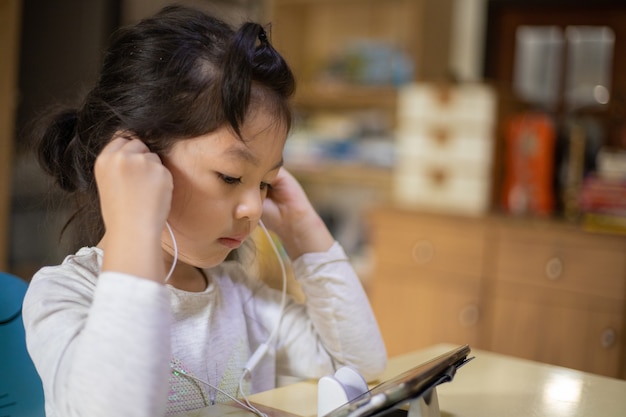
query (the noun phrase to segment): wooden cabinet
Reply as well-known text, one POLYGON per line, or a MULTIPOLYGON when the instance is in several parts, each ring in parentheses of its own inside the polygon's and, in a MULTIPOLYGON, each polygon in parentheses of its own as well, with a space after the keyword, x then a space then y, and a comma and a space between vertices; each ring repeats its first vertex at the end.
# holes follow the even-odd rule
POLYGON ((316 208, 333 223, 332 231, 351 256, 360 255, 364 243, 361 210, 373 203, 389 202, 393 187, 391 167, 395 157, 394 129, 397 122, 398 88, 413 81, 445 80, 451 66, 451 37, 455 2, 451 0, 273 0, 268 3, 272 43, 286 59, 295 74, 297 85, 294 102, 297 117, 293 134, 287 143, 285 154, 286 167, 300 180, 316 208))
MULTIPOLYGON (((449 59, 453 2, 449 0, 272 0, 270 10, 272 26, 272 40, 281 53, 285 55, 293 69, 303 83, 307 84, 318 80, 325 65, 350 42, 361 39, 385 43, 403 50, 412 58, 419 78, 439 78, 449 70, 449 59)), ((370 100, 375 100, 376 96, 370 96, 370 100)))
POLYGON ((606 236, 592 235, 573 229, 544 224, 536 228, 531 225, 505 222, 494 226, 498 233, 496 250, 490 264, 494 267, 490 283, 491 297, 491 328, 486 343, 491 349, 504 353, 617 377, 623 352, 624 306, 626 275, 626 247, 624 239, 606 236))
POLYGON ((483 261, 486 249, 485 224, 458 218, 423 215, 419 217, 410 212, 394 210, 390 211, 377 211, 372 217, 372 239, 375 249, 375 270, 370 285, 370 297, 387 344, 388 352, 392 356, 437 342, 464 343, 479 345, 479 324, 481 320, 481 295, 483 291, 484 271, 483 261))
MULTIPOLYGON (((441 79, 448 73, 450 65, 450 43, 453 2, 449 0, 272 0, 270 10, 272 29, 272 42, 287 60, 295 74, 298 84, 295 101, 296 106, 302 111, 376 109, 389 113, 390 119, 395 120, 396 92, 393 80, 371 82, 353 74, 343 77, 329 76, 328 71, 336 58, 345 54, 355 44, 383 45, 397 49, 409 58, 415 80, 441 79)), ((357 74, 363 67, 363 62, 355 62, 350 66, 357 74)))
POLYGON ((481 218, 465 218, 422 213, 395 208, 381 208, 372 212, 370 218, 376 265, 370 285, 371 300, 390 353, 394 355, 439 342, 468 343, 475 347, 614 377, 626 378, 626 345, 624 341, 626 294, 626 237, 589 234, 573 226, 550 221, 510 219, 497 217, 481 218))

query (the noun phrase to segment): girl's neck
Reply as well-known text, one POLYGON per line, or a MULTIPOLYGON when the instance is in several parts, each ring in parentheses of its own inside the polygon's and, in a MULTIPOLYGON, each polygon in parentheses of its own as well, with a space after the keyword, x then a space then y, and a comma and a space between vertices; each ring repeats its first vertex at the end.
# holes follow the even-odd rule
MULTIPOLYGON (((183 262, 179 259, 167 283, 168 284, 180 290, 191 292, 202 292, 208 287, 208 279, 203 270, 183 262)), ((173 261, 173 256, 163 250, 163 262, 166 273, 169 272, 173 261)), ((106 252, 106 247, 107 237, 106 234, 96 246, 106 252)))
MULTIPOLYGON (((191 292, 202 292, 208 287, 208 279, 204 271, 199 268, 193 266, 179 261, 167 283, 180 290, 191 292)), ((167 272, 171 266, 171 263, 165 261, 165 265, 167 272)))

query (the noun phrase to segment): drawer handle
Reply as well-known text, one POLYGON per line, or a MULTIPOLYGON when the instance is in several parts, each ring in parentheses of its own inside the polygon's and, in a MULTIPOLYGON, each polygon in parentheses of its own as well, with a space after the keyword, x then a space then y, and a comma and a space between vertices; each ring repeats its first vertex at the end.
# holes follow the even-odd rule
POLYGON ((412 258, 416 263, 421 265, 429 263, 434 257, 435 252, 434 246, 430 241, 426 240, 420 240, 413 245, 412 252, 412 258))
POLYGON ((432 137, 437 145, 442 147, 446 145, 446 144, 449 140, 450 135, 446 128, 440 127, 438 128, 434 128, 432 131, 432 137))
POLYGON ((546 264, 545 269, 546 277, 550 280, 554 281, 560 278, 563 272, 563 263, 559 258, 555 257, 549 260, 546 264))
POLYGON ((607 328, 602 332, 601 339, 601 346, 606 349, 610 348, 611 347, 615 344, 617 337, 615 330, 611 328, 607 328))
POLYGON ((429 179, 432 186, 437 187, 442 187, 446 185, 448 178, 447 172, 443 169, 439 168, 432 168, 428 171, 427 175, 429 179))
POLYGON ((459 322, 461 326, 466 327, 470 327, 474 326, 478 323, 480 315, 478 306, 474 304, 471 304, 461 309, 459 313, 459 322))

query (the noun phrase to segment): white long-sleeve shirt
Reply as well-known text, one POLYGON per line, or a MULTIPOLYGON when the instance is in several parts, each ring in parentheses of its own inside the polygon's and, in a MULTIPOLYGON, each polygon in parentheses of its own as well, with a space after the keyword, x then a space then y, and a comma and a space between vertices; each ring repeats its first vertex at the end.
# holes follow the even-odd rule
POLYGON ((165 416, 229 400, 220 390, 235 396, 245 363, 258 346, 267 341, 279 319, 281 323, 275 342, 243 386, 247 393, 274 388, 277 375, 290 375, 303 378, 316 378, 333 373, 337 367, 347 365, 354 367, 367 379, 375 378, 386 366, 386 353, 382 339, 365 293, 342 248, 336 243, 328 252, 305 254, 294 262, 294 274, 306 296, 304 304, 290 298, 281 316, 280 307, 281 293, 248 276, 239 264, 230 261, 205 271, 209 282, 204 292, 188 292, 125 274, 101 271, 102 251, 97 248, 83 248, 57 266, 43 268, 33 277, 25 298, 23 312, 28 348, 43 382, 47 417, 98 416, 165 416))

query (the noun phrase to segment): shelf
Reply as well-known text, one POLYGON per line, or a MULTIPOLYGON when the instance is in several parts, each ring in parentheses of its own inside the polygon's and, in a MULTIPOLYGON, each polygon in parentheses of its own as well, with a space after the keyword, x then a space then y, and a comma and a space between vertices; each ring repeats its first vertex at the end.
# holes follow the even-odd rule
POLYGON ((345 47, 357 41, 371 42, 378 45, 386 45, 404 54, 413 65, 414 76, 420 79, 440 79, 448 73, 450 67, 449 56, 453 6, 453 0, 275 0, 271 3, 272 41, 279 52, 287 59, 299 83, 306 85, 318 82, 331 61, 345 52, 345 47))
POLYGON ((301 181, 306 182, 326 183, 332 185, 351 185, 368 186, 388 190, 391 186, 391 169, 377 168, 358 163, 345 163, 325 162, 327 163, 304 165, 300 164, 292 166, 288 166, 289 171, 301 181))
POLYGON ((390 86, 366 86, 339 84, 326 84, 306 85, 300 86, 296 93, 294 102, 297 107, 302 108, 330 108, 334 109, 341 108, 351 109, 376 108, 386 109, 390 111, 394 110, 396 106, 397 94, 397 88, 390 86))

